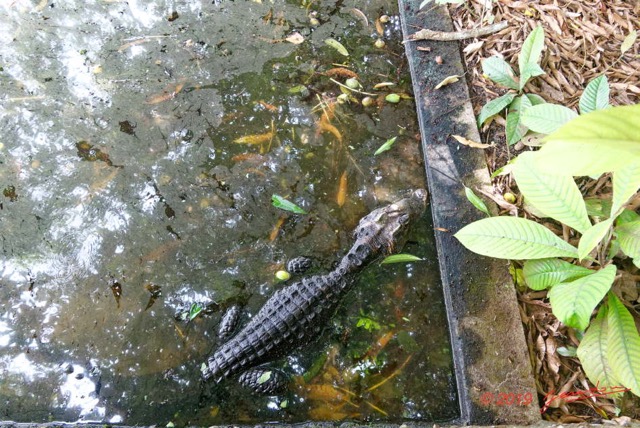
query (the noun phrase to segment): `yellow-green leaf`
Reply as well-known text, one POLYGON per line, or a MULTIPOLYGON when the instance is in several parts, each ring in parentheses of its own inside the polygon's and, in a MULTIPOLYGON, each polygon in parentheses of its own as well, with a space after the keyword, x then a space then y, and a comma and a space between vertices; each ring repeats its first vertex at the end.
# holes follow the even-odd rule
POLYGON ((604 388, 621 386, 620 381, 615 377, 608 361, 607 352, 608 335, 607 314, 607 309, 605 305, 600 307, 596 317, 591 322, 584 336, 577 349, 577 355, 585 372, 592 384, 597 385, 604 388))
POLYGON ((554 258, 548 259, 528 260, 524 263, 523 270, 523 276, 528 287, 534 290, 541 290, 546 289, 562 282, 569 281, 589 275, 595 271, 554 258))
POLYGON ((615 377, 626 387, 630 388, 634 394, 640 396, 640 336, 636 327, 632 316, 614 293, 610 293, 608 301, 608 313, 607 318, 608 324, 607 359, 615 377))
POLYGON ((548 229, 534 221, 513 217, 491 217, 476 221, 464 227, 454 235, 466 248, 479 254, 491 257, 507 259, 537 259, 553 257, 577 257, 577 249, 561 239, 548 229))
POLYGON ((344 56, 349 56, 349 53, 347 49, 338 41, 332 38, 328 38, 323 42, 329 46, 336 50, 339 53, 344 56))
POLYGON ((592 226, 586 230, 580 240, 578 247, 578 258, 581 260, 587 257, 592 250, 599 244, 609 231, 613 223, 614 218, 610 218, 592 226))
POLYGON ((610 217, 615 217, 620 209, 640 188, 640 161, 638 161, 620 169, 613 174, 613 195, 610 217))
POLYGON ((401 253, 402 254, 397 254, 388 256, 382 260, 381 264, 403 263, 407 262, 420 261, 424 260, 414 255, 401 253))
POLYGON ((542 170, 535 161, 538 152, 524 152, 517 158, 513 172, 519 188, 528 203, 547 216, 563 223, 583 233, 591 227, 584 202, 580 191, 572 177, 552 174, 542 170))
POLYGON ((610 265, 605 268, 584 277, 575 280, 571 282, 561 283, 553 286, 548 294, 551 303, 553 314, 566 325, 581 330, 585 330, 588 325, 593 311, 598 304, 610 289, 616 274, 616 266, 610 265))
POLYGON ((537 153, 537 162, 540 167, 551 173, 578 176, 588 175, 596 176, 606 172, 614 172, 640 161, 640 104, 636 105, 616 107, 603 110, 599 110, 580 116, 545 138, 546 143, 537 153))

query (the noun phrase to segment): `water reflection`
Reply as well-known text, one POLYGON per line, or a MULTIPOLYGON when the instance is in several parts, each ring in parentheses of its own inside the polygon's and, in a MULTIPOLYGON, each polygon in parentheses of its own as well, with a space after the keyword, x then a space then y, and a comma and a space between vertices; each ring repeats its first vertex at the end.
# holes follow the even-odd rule
POLYGON ((388 47, 400 48, 397 20, 378 31, 374 23, 381 12, 391 13, 395 5, 384 1, 299 4, 295 2, 37 2, 1 2, 0 29, 0 248, 0 414, 3 418, 40 422, 55 420, 138 424, 205 424, 345 418, 364 420, 411 418, 446 419, 455 415, 453 376, 429 225, 422 224, 410 252, 431 260, 426 264, 382 270, 375 266, 345 304, 321 342, 287 358, 284 364, 299 377, 286 397, 256 397, 231 382, 218 386, 200 385, 200 364, 216 345, 215 330, 221 311, 233 304, 245 305, 250 315, 280 286, 273 275, 290 256, 313 255, 319 270, 328 270, 350 243, 350 231, 364 213, 397 196, 401 189, 424 186, 411 103, 385 104, 383 92, 373 108, 363 108, 355 98, 344 105, 336 101, 342 90, 330 80, 330 70, 355 73, 368 90, 381 81, 393 81, 396 91, 406 94, 408 84, 401 54, 372 47, 375 38, 386 38, 388 47), (294 216, 271 207, 271 194, 282 194, 310 212, 309 216, 294 216), (323 43, 329 37, 339 38, 351 54, 347 59, 323 43), (393 151, 378 157, 372 153, 393 135, 399 137, 393 151), (362 317, 378 324, 379 330, 356 327, 362 317), (196 304, 206 309, 193 319, 183 316, 196 304), (285 39, 295 32, 305 40, 299 45, 285 39), (317 11, 319 25, 311 25, 308 14, 317 11))

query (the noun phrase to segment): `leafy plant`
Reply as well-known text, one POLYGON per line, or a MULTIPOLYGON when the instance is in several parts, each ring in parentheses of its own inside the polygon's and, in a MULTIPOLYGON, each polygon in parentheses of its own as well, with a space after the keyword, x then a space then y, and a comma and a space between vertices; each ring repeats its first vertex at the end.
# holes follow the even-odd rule
POLYGON ((580 108, 583 113, 543 139, 544 144, 539 151, 522 153, 511 166, 516 182, 527 203, 543 216, 552 218, 581 234, 577 247, 559 237, 549 229, 531 220, 515 217, 489 217, 465 226, 455 236, 467 249, 486 256, 524 261, 522 273, 527 285, 534 290, 549 289, 548 295, 554 315, 567 326, 586 332, 576 352, 589 379, 601 387, 623 386, 640 396, 640 338, 632 316, 611 289, 618 271, 613 259, 618 256, 631 258, 633 263, 640 268, 640 214, 624 208, 630 199, 637 198, 640 185, 640 105, 608 108, 608 88, 603 78, 590 83, 580 101, 580 108), (573 176, 599 176, 604 173, 612 173, 611 184, 613 191, 610 199, 595 209, 586 203, 573 176), (591 321, 593 312, 599 306, 598 315, 591 321), (574 258, 573 264, 559 258, 574 258))
POLYGON ((525 40, 518 58, 519 77, 517 77, 509 64, 502 58, 498 56, 489 57, 482 62, 483 74, 496 83, 511 89, 505 94, 490 101, 482 107, 478 119, 478 126, 481 127, 487 120, 507 109, 506 122, 506 133, 508 145, 513 145, 524 136, 528 129, 522 122, 522 115, 531 107, 546 103, 540 96, 533 94, 524 94, 523 90, 526 84, 530 79, 540 75, 545 74, 539 64, 545 38, 543 27, 538 26, 531 32, 525 40))

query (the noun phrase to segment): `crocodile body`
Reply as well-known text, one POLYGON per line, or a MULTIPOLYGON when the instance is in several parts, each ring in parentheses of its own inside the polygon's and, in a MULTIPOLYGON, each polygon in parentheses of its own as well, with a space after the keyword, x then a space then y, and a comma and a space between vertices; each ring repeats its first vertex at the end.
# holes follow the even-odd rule
MULTIPOLYGON (((355 243, 333 271, 327 274, 306 277, 274 293, 259 311, 243 329, 223 344, 209 357, 205 379, 212 379, 217 382, 247 372, 251 369, 276 360, 305 345, 318 337, 336 311, 342 297, 349 291, 355 280, 356 274, 372 261, 402 246, 409 225, 424 212, 427 194, 425 190, 420 189, 412 192, 410 196, 395 203, 375 210, 361 219, 354 233, 355 243)), ((256 382, 256 376, 244 382, 257 390, 263 382, 256 382)), ((274 392, 267 387, 261 392, 274 392)))

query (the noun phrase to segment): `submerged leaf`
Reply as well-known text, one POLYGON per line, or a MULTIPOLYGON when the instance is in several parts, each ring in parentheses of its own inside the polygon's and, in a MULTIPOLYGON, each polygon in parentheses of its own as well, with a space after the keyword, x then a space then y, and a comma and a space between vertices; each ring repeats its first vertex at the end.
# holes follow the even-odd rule
POLYGON ((297 205, 278 195, 274 194, 272 197, 272 205, 277 208, 278 208, 298 214, 309 214, 297 205))
POLYGON ((409 254, 402 253, 400 254, 396 254, 388 256, 382 260, 381 264, 403 263, 417 261, 422 261, 423 259, 419 257, 409 254))
POLYGON ((197 303, 193 303, 190 308, 188 316, 188 320, 191 321, 197 317, 202 311, 203 307, 197 303))
POLYGON ((257 380, 257 382, 259 385, 264 383, 268 381, 271 377, 272 376, 272 372, 270 371, 264 371, 259 377, 257 380))
POLYGON ((390 139, 389 139, 374 152, 374 156, 378 155, 382 153, 391 149, 397 138, 398 137, 394 137, 390 139))
POLYGON ((270 141, 275 135, 274 131, 270 131, 262 134, 256 134, 248 135, 235 139, 233 142, 237 144, 247 144, 252 145, 261 144, 270 141))
POLYGON ((348 185, 347 175, 347 171, 345 170, 340 177, 338 191, 336 197, 336 203, 341 207, 343 206, 346 200, 347 189, 348 185))
POLYGON ((328 38, 323 42, 329 46, 336 50, 339 53, 344 56, 349 56, 349 53, 347 49, 338 41, 332 38, 328 38))

